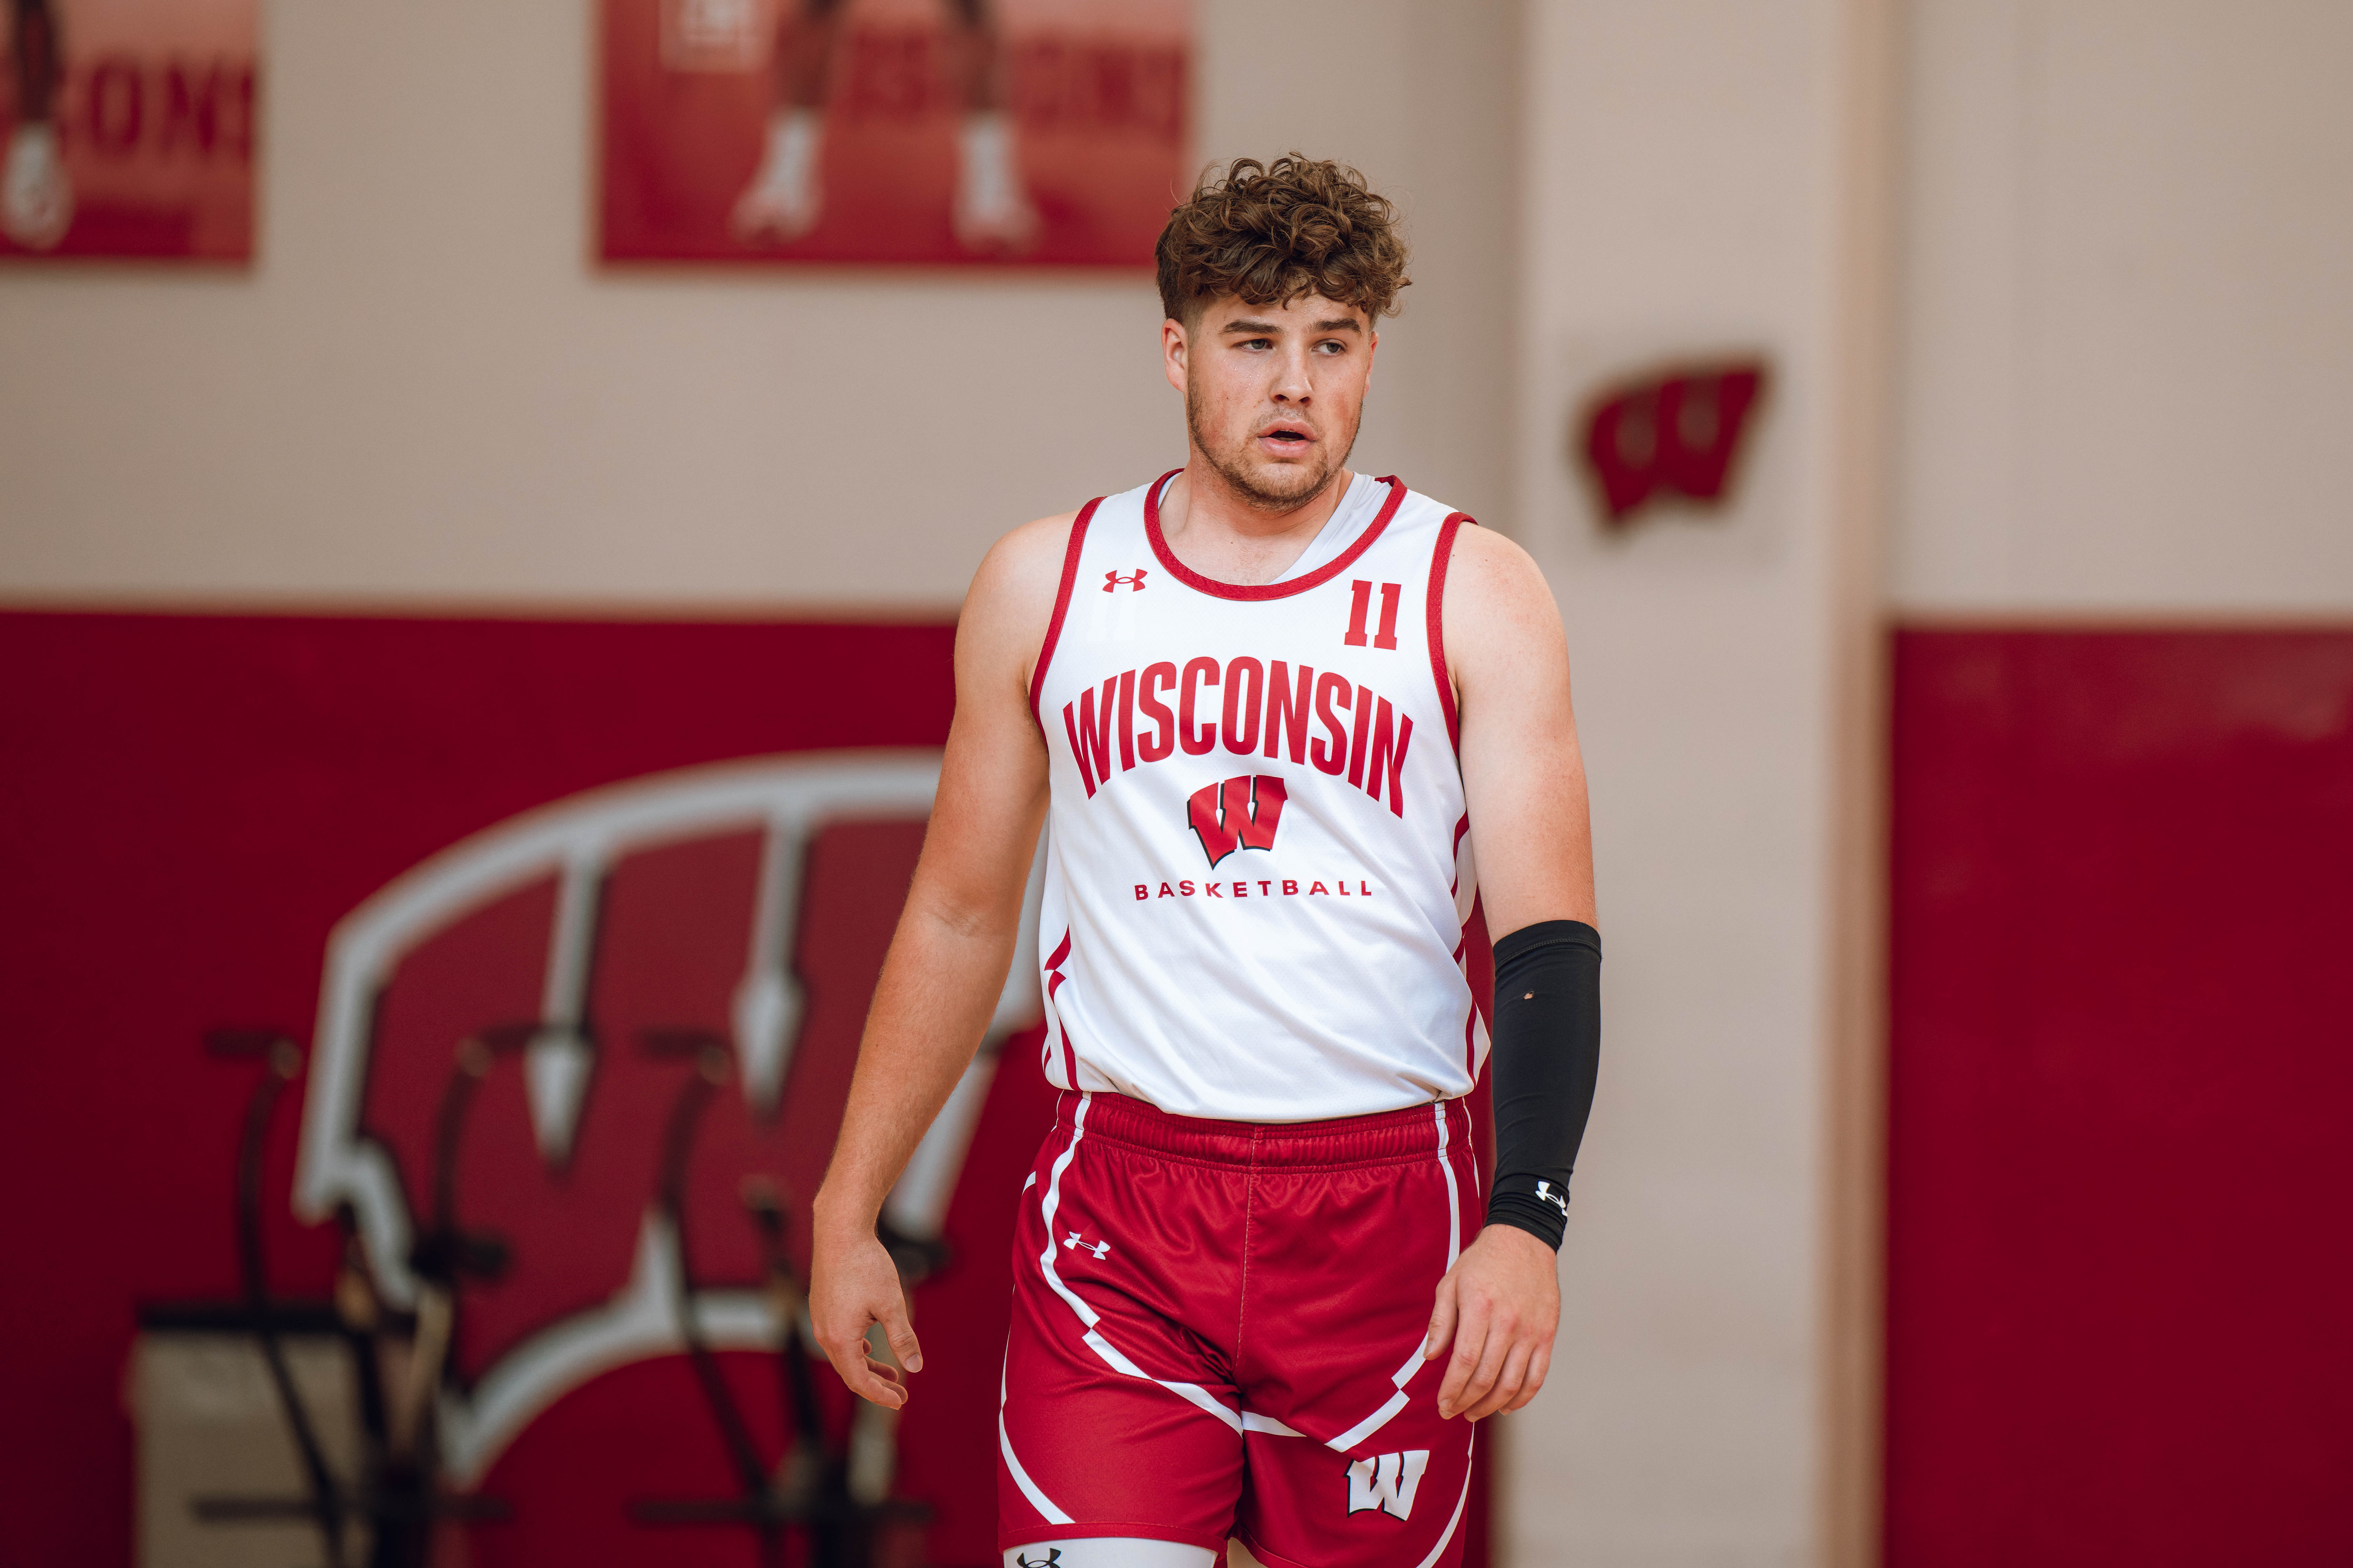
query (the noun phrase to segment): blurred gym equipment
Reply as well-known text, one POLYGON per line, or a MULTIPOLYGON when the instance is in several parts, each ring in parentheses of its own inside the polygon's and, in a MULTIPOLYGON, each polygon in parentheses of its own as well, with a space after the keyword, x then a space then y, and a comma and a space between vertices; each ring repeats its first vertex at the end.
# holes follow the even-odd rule
MULTIPOLYGON (((695 1139, 710 1099, 732 1076, 733 1059, 723 1038, 705 1029, 657 1029, 644 1032, 640 1047, 651 1058, 691 1060, 695 1069, 681 1085, 667 1127, 655 1205, 677 1239, 679 1293, 676 1318, 687 1356, 734 1472, 737 1495, 732 1498, 639 1500, 630 1504, 630 1516, 650 1525, 734 1524, 756 1531, 763 1568, 782 1568, 787 1527, 805 1530, 811 1568, 857 1568, 871 1560, 875 1526, 885 1521, 920 1522, 929 1516, 923 1505, 888 1497, 895 1458, 895 1413, 860 1401, 852 1413, 848 1443, 839 1448, 829 1442, 813 1380, 814 1342, 807 1324, 806 1285, 789 1263, 782 1194, 772 1180, 755 1175, 744 1183, 743 1202, 761 1237, 769 1301, 775 1316, 781 1395, 789 1441, 773 1472, 765 1465, 738 1402, 702 1332, 694 1304, 699 1290, 688 1224, 687 1184, 695 1139)), ((892 1237, 883 1237, 908 1283, 939 1260, 942 1248, 892 1237)))
MULTIPOLYGON (((269 1292, 262 1202, 263 1156, 277 1101, 302 1066, 300 1048, 280 1029, 216 1029, 204 1037, 208 1055, 265 1064, 245 1112, 236 1163, 235 1204, 241 1295, 236 1301, 142 1304, 128 1391, 139 1447, 140 1559, 143 1568, 306 1568, 319 1561, 328 1567, 418 1568, 427 1560, 433 1520, 504 1518, 496 1500, 439 1495, 429 1459, 431 1415, 449 1322, 446 1300, 434 1332, 424 1299, 417 1315, 387 1311, 366 1277, 346 1214, 344 1258, 332 1301, 276 1298, 269 1292), (397 1377, 403 1397, 387 1400, 386 1384, 397 1377)), ((418 1244, 441 1277, 504 1258, 497 1238, 468 1237, 456 1226, 454 1160, 464 1109, 493 1048, 478 1039, 465 1042, 445 1100, 435 1227, 418 1244)))

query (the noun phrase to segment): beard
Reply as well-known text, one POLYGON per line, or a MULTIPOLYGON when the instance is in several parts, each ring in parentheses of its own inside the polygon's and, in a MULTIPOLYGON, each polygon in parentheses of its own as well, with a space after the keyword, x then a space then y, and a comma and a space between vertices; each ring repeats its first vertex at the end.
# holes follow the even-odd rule
POLYGON ((1353 449, 1354 429, 1335 457, 1330 455, 1335 443, 1327 439, 1315 443, 1324 460, 1312 464, 1255 471, 1244 460, 1250 439, 1247 436, 1225 450, 1213 444, 1204 420, 1204 410, 1193 388, 1187 387, 1186 397, 1187 420, 1193 443, 1229 486, 1253 510, 1279 513, 1296 510, 1314 499, 1341 469, 1353 449))

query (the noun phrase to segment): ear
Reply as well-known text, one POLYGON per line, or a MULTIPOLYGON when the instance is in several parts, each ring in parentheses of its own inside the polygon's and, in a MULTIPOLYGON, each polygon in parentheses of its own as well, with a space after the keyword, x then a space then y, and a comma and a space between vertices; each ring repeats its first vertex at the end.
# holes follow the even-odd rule
POLYGON ((1377 327, 1369 327, 1368 331, 1366 353, 1366 365, 1365 384, 1368 389, 1371 384, 1373 368, 1380 339, 1377 327))
POLYGON ((1163 347, 1165 374, 1171 386, 1182 393, 1187 388, 1188 340, 1187 330, 1183 323, 1173 318, 1163 320, 1163 347))

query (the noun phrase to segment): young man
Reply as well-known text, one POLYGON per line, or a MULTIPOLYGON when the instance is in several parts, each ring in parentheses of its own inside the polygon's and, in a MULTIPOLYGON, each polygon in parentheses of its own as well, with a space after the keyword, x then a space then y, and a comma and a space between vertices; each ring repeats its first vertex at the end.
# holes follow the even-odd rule
POLYGON ((1526 1404, 1544 1382, 1559 1308, 1555 1258, 1599 1054, 1598 966, 1586 802, 1562 630, 1549 590, 1521 550, 1397 482, 1347 471, 1384 315, 1408 280, 1392 208, 1349 169, 1297 157, 1237 163, 1176 209, 1158 246, 1166 374, 1184 396, 1190 450, 1184 469, 1002 539, 977 574, 958 630, 956 711, 926 846, 874 1001, 837 1155, 818 1202, 812 1315, 819 1343, 856 1393, 896 1407, 923 1361, 875 1219, 885 1194, 974 1051, 999 993, 1040 820, 1052 824, 1039 945, 1057 1120, 1023 1192, 999 1429, 1000 1543, 1008 1568, 1205 1568, 1234 1534, 1272 1568, 1436 1568, 1459 1555, 1474 1421, 1526 1404), (1499 1147, 1491 1194, 1465 1104, 1489 1046, 1462 964, 1474 896, 1499 940, 1493 1058, 1499 1147))

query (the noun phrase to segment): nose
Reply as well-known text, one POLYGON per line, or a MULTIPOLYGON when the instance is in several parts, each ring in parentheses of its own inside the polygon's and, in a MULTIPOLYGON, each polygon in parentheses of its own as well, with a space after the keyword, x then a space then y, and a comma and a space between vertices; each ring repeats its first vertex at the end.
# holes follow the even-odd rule
POLYGON ((1305 344, 1293 344, 1286 348, 1278 358, 1277 375, 1271 394, 1277 403, 1304 406, 1312 400, 1313 387, 1309 352, 1305 344))

